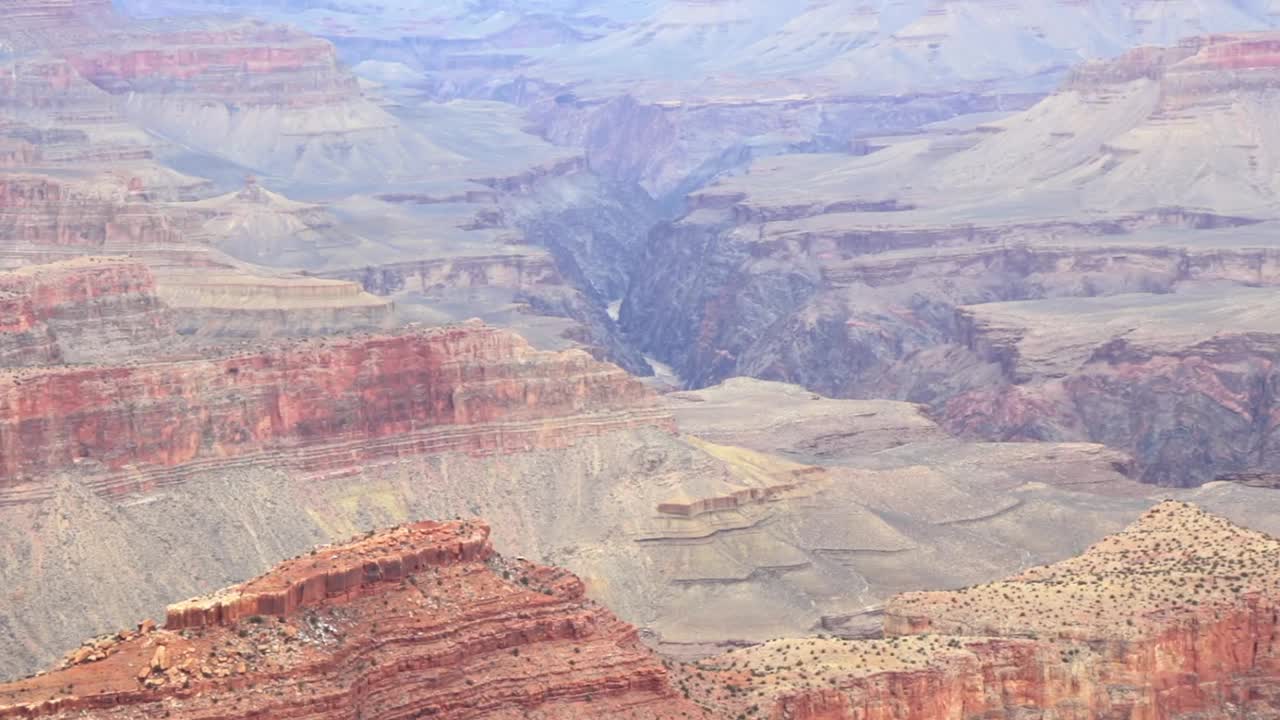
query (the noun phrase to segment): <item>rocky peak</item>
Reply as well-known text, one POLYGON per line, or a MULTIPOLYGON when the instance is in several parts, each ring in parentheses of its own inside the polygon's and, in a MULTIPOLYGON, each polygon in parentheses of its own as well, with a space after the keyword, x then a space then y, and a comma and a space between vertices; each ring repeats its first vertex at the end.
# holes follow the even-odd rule
POLYGON ((495 556, 488 540, 489 526, 477 521, 417 523, 379 532, 289 560, 256 579, 206 597, 171 606, 164 629, 150 622, 89 642, 67 656, 59 670, 0 687, 0 718, 69 718, 89 713, 98 718, 206 718, 220 712, 242 717, 352 718, 428 717, 471 718, 551 717, 663 719, 708 717, 699 707, 675 695, 663 665, 638 640, 634 630, 583 597, 583 583, 565 571, 495 556))
POLYGON ((1187 503, 1168 501, 1153 507, 1123 532, 1105 538, 1075 558, 1030 570, 1006 580, 947 593, 910 593, 896 598, 888 612, 890 632, 940 631, 946 633, 1074 637, 1082 640, 1154 637, 1166 631, 1170 624, 1217 614, 1259 598, 1274 602, 1280 590, 1280 540, 1236 525, 1187 503))
POLYGON ((319 548, 310 555, 285 561, 261 577, 207 596, 171 605, 166 612, 165 629, 174 630, 212 626, 233 626, 253 616, 292 616, 304 609, 338 597, 349 598, 378 591, 380 583, 398 583, 429 568, 440 568, 461 563, 487 560, 492 554, 487 526, 477 523, 451 523, 420 522, 379 533, 374 533, 346 544, 319 548))

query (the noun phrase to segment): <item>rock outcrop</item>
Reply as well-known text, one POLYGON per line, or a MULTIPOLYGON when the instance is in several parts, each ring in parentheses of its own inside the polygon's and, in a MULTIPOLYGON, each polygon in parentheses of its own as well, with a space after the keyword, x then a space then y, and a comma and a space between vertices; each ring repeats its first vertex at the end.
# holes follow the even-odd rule
POLYGON ((1280 339, 1273 322, 1276 310, 1273 290, 1241 287, 1159 295, 1117 296, 1076 300, 986 304, 964 308, 960 317, 971 351, 1002 368, 1004 382, 954 396, 941 407, 938 418, 949 430, 972 437, 994 437, 1007 440, 1046 439, 1089 439, 1125 449, 1139 459, 1142 479, 1166 486, 1196 485, 1230 473, 1268 472, 1280 468, 1273 437, 1280 420, 1276 394, 1280 339), (1176 397, 1176 408, 1167 410, 1168 399, 1176 397))
POLYGON ((663 664, 639 642, 636 631, 584 597, 582 582, 565 571, 498 557, 488 542, 489 528, 476 521, 445 523, 423 522, 368 535, 344 545, 325 547, 281 564, 261 577, 211 596, 172 605, 163 629, 145 621, 138 629, 90 642, 68 656, 60 669, 0 688, 0 718, 58 718, 71 717, 130 718, 290 717, 315 719, 365 717, 515 718, 535 713, 550 717, 663 719, 709 717, 701 708, 675 694, 663 664))
POLYGON ((37 490, 53 472, 92 460, 108 471, 95 485, 102 493, 124 492, 180 480, 184 470, 207 469, 207 464, 283 453, 304 469, 321 470, 409 451, 501 452, 534 446, 561 446, 583 436, 636 425, 670 426, 670 417, 657 408, 647 391, 618 368, 596 362, 580 350, 556 354, 536 352, 517 336, 477 324, 385 335, 309 341, 223 358, 113 366, 33 369, 9 372, 0 378, 4 421, 0 426, 0 482, 9 501, 37 490))
POLYGON ((108 252, 115 253, 154 248, 174 248, 182 245, 181 228, 172 218, 129 191, 127 178, 105 177, 84 181, 62 181, 39 175, 11 175, 0 178, 0 231, 4 240, 0 250, 7 253, 19 250, 89 254, 108 252))
POLYGON ((651 719, 764 717, 776 720, 921 720, 962 715, 1179 719, 1239 712, 1266 717, 1276 712, 1280 653, 1276 640, 1280 541, 1173 500, 1154 507, 1128 528, 1095 544, 1079 557, 1026 571, 1007 580, 946 592, 907 593, 886 607, 885 640, 782 639, 668 670, 638 639, 634 630, 583 597, 583 583, 567 572, 494 555, 487 526, 477 521, 409 524, 293 558, 252 581, 170 607, 163 628, 150 621, 85 643, 65 657, 59 669, 0 687, 0 718, 145 717, 205 718, 262 714, 305 718, 430 716, 503 719, 541 712, 550 717, 651 719))
POLYGON ((393 303, 365 292, 357 283, 298 276, 268 276, 212 271, 199 273, 177 271, 164 274, 158 288, 159 297, 176 312, 178 332, 184 335, 215 337, 263 338, 336 334, 354 331, 387 330, 394 324, 393 303))
POLYGON ((7 308, 5 325, 0 334, 0 365, 13 366, 88 362, 135 357, 157 348, 174 334, 173 316, 156 295, 156 285, 150 269, 139 263, 121 259, 91 257, 43 265, 31 265, 0 275, 0 293, 7 308))
POLYGON ((1029 570, 1008 580, 951 592, 909 593, 890 602, 886 610, 886 640, 855 642, 835 640, 784 640, 722 656, 685 673, 678 682, 691 695, 732 715, 753 706, 763 717, 824 719, 925 718, 975 714, 1009 717, 1030 713, 1045 718, 1092 717, 1191 718, 1241 712, 1268 717, 1277 711, 1274 689, 1280 669, 1280 647, 1276 645, 1277 561, 1278 542, 1182 503, 1168 502, 1155 507, 1124 532, 1104 539, 1077 558, 1029 570))

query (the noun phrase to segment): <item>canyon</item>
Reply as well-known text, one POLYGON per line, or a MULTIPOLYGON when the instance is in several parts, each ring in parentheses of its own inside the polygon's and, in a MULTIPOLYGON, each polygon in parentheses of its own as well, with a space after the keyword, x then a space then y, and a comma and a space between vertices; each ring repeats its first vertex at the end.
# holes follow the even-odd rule
POLYGON ((1198 485, 1225 473, 1269 469, 1275 460, 1267 441, 1272 425, 1269 327, 1232 328, 1229 318, 1250 312, 1274 283, 1276 189, 1271 168, 1279 146, 1269 131, 1214 132, 1210 127, 1252 128, 1273 101, 1274 34, 1239 34, 1187 40, 1165 51, 1140 50, 1078 69, 1051 95, 1028 110, 992 120, 981 116, 927 126, 922 132, 879 138, 880 149, 862 157, 836 154, 785 155, 757 160, 747 170, 692 194, 688 215, 654 229, 643 266, 621 308, 620 321, 629 338, 696 388, 739 375, 791 382, 834 397, 899 399, 925 403, 948 430, 986 440, 1098 441, 1134 454, 1142 480, 1168 486, 1198 485), (1154 370, 1193 356, 1207 383, 1179 406, 1167 394, 1184 383, 1154 370), (1126 398, 1084 414, 1070 397, 1102 383, 1109 398, 1126 398), (1030 335, 1073 336, 1051 350, 1033 362, 1030 335), (1118 316, 1131 307, 1130 330, 1155 313, 1166 319, 1131 339, 1118 316), (1194 297, 1219 296, 1221 307, 1198 315, 1194 297), (1006 312, 1035 327, 988 320, 987 312, 1006 312), (1090 335, 1090 325, 1116 319, 1115 334, 1090 335), (1214 427, 1214 440, 1188 432, 1188 424, 1214 427), (1061 307, 1056 316, 1030 310, 1061 307), (1234 343, 1235 352, 1207 352, 1234 343))
POLYGON ((651 0, 396 3, 21 0, 0 13, 0 382, 0 662, 0 717, 631 717, 918 718, 960 715, 1171 718, 1273 712, 1273 540, 1227 523, 1278 534, 1275 292, 1277 255, 1276 9, 1254 0, 1078 2, 651 0))
MULTIPOLYGON (((627 373, 580 350, 541 351, 508 330, 474 322, 317 338, 232 342, 179 333, 175 324, 151 326, 129 343, 133 352, 6 369, 1 375, 0 536, 12 552, 0 565, 5 591, 0 627, 6 642, 5 673, 29 672, 85 637, 156 611, 177 596, 209 592, 322 542, 425 517, 483 516, 494 519, 494 540, 505 552, 558 562, 580 575, 591 597, 606 603, 665 652, 685 656, 820 628, 854 637, 876 632, 885 599, 900 591, 978 582, 1019 570, 1030 560, 1056 561, 1122 525, 1156 500, 1123 453, 1087 443, 985 443, 956 439, 909 402, 833 400, 793 386, 742 379, 709 390, 657 394, 627 373), (213 552, 170 552, 212 544, 213 552)), ((114 335, 137 317, 162 319, 188 312, 158 297, 144 265, 110 257, 31 266, 12 275, 66 283, 38 295, 63 318, 93 318, 93 327, 114 335)), ((1270 528, 1275 498, 1264 488, 1219 482, 1187 498, 1270 528)))

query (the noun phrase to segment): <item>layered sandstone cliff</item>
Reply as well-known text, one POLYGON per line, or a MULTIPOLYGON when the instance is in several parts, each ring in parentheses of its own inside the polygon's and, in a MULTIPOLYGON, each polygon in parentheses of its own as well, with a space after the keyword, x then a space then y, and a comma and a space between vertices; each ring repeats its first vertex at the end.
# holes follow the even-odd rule
POLYGON ((583 436, 636 425, 670 426, 669 416, 657 409, 648 391, 618 368, 594 361, 583 352, 539 353, 514 334, 472 324, 390 335, 307 341, 222 358, 112 366, 29 369, 0 376, 4 420, 0 427, 0 477, 9 493, 31 491, 58 470, 94 460, 107 471, 94 485, 102 492, 122 492, 178 480, 185 472, 230 460, 281 455, 303 469, 320 469, 409 452, 501 452, 530 447, 561 446, 583 436))
POLYGON ((72 363, 137 356, 157 347, 170 337, 174 330, 172 315, 157 297, 154 277, 144 265, 123 259, 89 257, 44 265, 31 265, 0 275, 0 295, 9 310, 0 337, 0 364, 9 366, 72 363))
POLYGON ((782 640, 726 655, 686 671, 678 682, 687 692, 728 713, 755 712, 771 718, 847 719, 987 716, 1187 718, 1243 713, 1267 718, 1277 711, 1274 687, 1280 671, 1280 647, 1276 645, 1277 541, 1178 502, 1157 505, 1126 531, 1103 540, 1075 559, 1030 570, 1009 580, 953 592, 909 593, 890 602, 886 610, 886 640, 855 642, 825 639, 782 640))
POLYGON ((472 521, 448 523, 419 522, 317 550, 286 562, 258 578, 216 594, 171 606, 162 630, 152 622, 86 644, 66 658, 61 669, 0 688, 0 717, 178 718, 255 717, 332 718, 516 718, 535 714, 547 717, 660 719, 708 717, 705 711, 674 693, 662 663, 638 641, 635 630, 584 597, 582 582, 565 571, 502 558, 493 552, 485 524, 472 521))
POLYGON ((394 322, 393 303, 365 292, 357 283, 298 276, 266 276, 243 273, 209 271, 201 272, 176 271, 163 274, 158 289, 159 297, 176 312, 179 332, 185 335, 220 337, 263 338, 336 334, 358 330, 369 331, 389 328, 394 322))
POLYGON ((175 251, 184 245, 181 223, 158 206, 146 202, 144 197, 130 190, 128 178, 106 175, 89 178, 58 179, 42 175, 21 174, 0 176, 0 255, 12 256, 24 261, 33 257, 38 261, 56 258, 60 255, 175 251))

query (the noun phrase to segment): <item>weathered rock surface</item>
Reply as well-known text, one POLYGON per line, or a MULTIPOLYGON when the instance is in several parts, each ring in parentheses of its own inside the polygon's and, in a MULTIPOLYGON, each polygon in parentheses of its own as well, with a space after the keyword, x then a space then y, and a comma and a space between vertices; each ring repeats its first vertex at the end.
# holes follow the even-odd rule
POLYGON ((959 586, 1014 572, 1029 563, 1059 560, 1122 526, 1150 504, 1146 487, 1130 480, 1131 460, 1121 452, 1085 443, 987 443, 954 441, 912 403, 829 399, 795 386, 738 378, 705 390, 670 393, 663 398, 682 431, 717 443, 710 450, 741 466, 761 468, 784 460, 810 467, 801 484, 783 489, 752 505, 710 504, 710 512, 670 521, 651 541, 671 557, 687 556, 681 593, 657 623, 666 650, 680 654, 705 651, 729 640, 747 642, 798 634, 786 626, 857 636, 877 633, 883 601, 908 588, 959 586), (712 618, 728 607, 736 620, 726 633, 712 618), (714 536, 691 532, 698 523, 719 529, 714 536), (779 558, 772 569, 759 564, 768 557, 779 558))
POLYGON ((170 607, 164 629, 149 622, 84 644, 65 658, 61 669, 0 687, 0 717, 98 717, 220 717, 227 712, 316 717, 387 717, 416 712, 463 718, 504 718, 539 711, 556 717, 731 718, 745 714, 778 719, 928 718, 975 712, 995 716, 1191 718, 1239 710, 1266 718, 1278 710, 1272 689, 1280 666, 1273 638, 1280 542, 1172 500, 1154 507, 1124 531, 1098 542, 1077 558, 1028 570, 1010 579, 950 592, 907 593, 886 608, 886 640, 778 639, 668 671, 639 643, 633 630, 583 597, 583 584, 567 572, 497 557, 488 543, 488 528, 477 521, 411 524, 295 558, 250 582, 170 607))
POLYGON ((85 646, 68 657, 62 669, 0 688, 0 717, 79 717, 86 713, 103 718, 263 716, 309 718, 389 717, 512 718, 545 713, 548 717, 661 719, 709 717, 701 708, 675 694, 663 665, 638 639, 634 630, 583 596, 583 584, 568 572, 495 556, 484 524, 471 521, 450 523, 423 522, 372 534, 344 545, 325 547, 283 563, 260 577, 216 594, 171 606, 163 630, 149 624, 85 646))
POLYGON ((1275 471, 1280 461, 1273 442, 1280 413, 1276 406, 1276 363, 1280 358, 1280 336, 1275 333, 1275 293, 1268 289, 1234 287, 1161 295, 1121 295, 1064 302, 1055 300, 972 306, 961 310, 971 350, 1004 368, 1005 383, 952 397, 941 409, 940 420, 951 430, 965 435, 1006 439, 1090 439, 1122 448, 1140 458, 1142 479, 1162 485, 1194 485, 1231 473, 1275 471))
POLYGON ((616 367, 597 363, 581 352, 537 353, 516 335, 477 325, 408 332, 393 336, 310 341, 223 358, 117 366, 14 370, 0 378, 4 420, 0 434, 0 473, 9 501, 48 490, 49 474, 92 459, 110 472, 98 485, 100 492, 121 492, 181 476, 170 469, 182 466, 205 467, 212 462, 288 453, 303 467, 331 470, 408 450, 498 452, 540 444, 561 445, 578 437, 637 424, 670 425, 669 417, 652 405, 646 390, 616 367), (552 418, 563 418, 563 425, 553 429, 552 418))
POLYGON ((1273 689, 1280 669, 1274 624, 1277 587, 1276 540, 1181 503, 1167 502, 1152 509, 1125 531, 1103 540, 1075 559, 1032 569, 1008 580, 952 592, 910 593, 893 600, 885 611, 888 640, 869 642, 829 640, 783 640, 723 656, 684 673, 678 683, 690 695, 731 715, 754 705, 767 718, 929 718, 974 713, 1005 717, 1031 713, 1044 717, 1117 717, 1188 718, 1242 712, 1268 718, 1278 710, 1273 689))
POLYGON ((0 273, 0 293, 7 308, 5 326, 0 335, 0 364, 8 366, 87 362, 112 358, 123 359, 153 350, 172 336, 174 328, 171 312, 157 297, 154 278, 147 267, 135 262, 109 258, 85 258, 50 264, 28 266, 12 272, 0 273))

